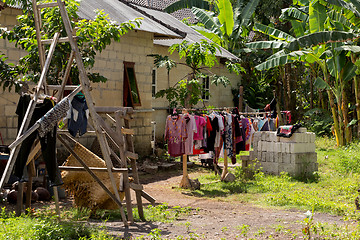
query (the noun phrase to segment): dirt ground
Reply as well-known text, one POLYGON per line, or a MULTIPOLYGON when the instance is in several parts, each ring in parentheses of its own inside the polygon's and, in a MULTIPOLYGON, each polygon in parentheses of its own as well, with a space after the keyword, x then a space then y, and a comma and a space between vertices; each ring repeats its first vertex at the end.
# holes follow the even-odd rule
MULTIPOLYGON (((238 201, 226 201, 219 199, 210 199, 193 196, 187 191, 182 191, 177 188, 182 178, 181 171, 175 171, 171 172, 160 172, 153 175, 147 174, 140 177, 142 183, 145 191, 155 198, 157 204, 166 203, 171 207, 177 206, 184 207, 190 207, 193 209, 190 214, 170 223, 152 222, 137 222, 126 228, 121 220, 104 222, 99 220, 91 220, 91 224, 105 226, 109 233, 118 239, 134 239, 143 235, 145 239, 151 239, 148 234, 156 228, 161 230, 161 237, 164 239, 268 239, 303 239, 304 236, 301 231, 304 226, 304 221, 305 215, 303 211, 293 210, 281 210, 273 208, 264 208, 256 206, 250 203, 245 203, 238 201)), ((340 217, 321 213, 315 213, 314 220, 315 222, 343 224, 348 224, 342 221, 340 217)), ((70 207, 73 203, 71 199, 61 201, 61 207, 70 207)), ((39 207, 50 203, 35 203, 33 207, 39 207)), ((191 178, 195 178, 200 174, 196 172, 189 174, 191 178)), ((10 207, 14 208, 16 206, 2 203, 0 206, 10 207)), ((150 204, 144 198, 143 200, 145 206, 150 204)), ((135 204, 135 196, 132 197, 133 204, 135 204)), ((54 207, 53 203, 49 204, 54 207)))
MULTIPOLYGON (((161 234, 164 239, 190 239, 191 236, 196 237, 192 239, 297 239, 301 239, 305 236, 300 232, 304 226, 303 222, 305 215, 303 211, 292 210, 288 211, 269 208, 261 208, 248 203, 222 201, 218 199, 205 199, 189 195, 187 191, 181 191, 174 189, 180 183, 181 175, 170 175, 163 172, 156 175, 156 179, 152 179, 147 176, 147 180, 143 180, 145 191, 155 198, 157 203, 168 203, 171 207, 175 206, 188 207, 195 209, 191 214, 171 223, 149 222, 139 222, 125 228, 122 222, 107 222, 106 227, 110 234, 127 239, 132 239, 141 236, 146 236, 152 229, 157 228, 161 230, 161 234)), ((316 213, 314 217, 314 221, 332 224, 345 224, 339 217, 320 213, 316 213)), ((196 173, 192 173, 189 178, 196 178, 196 173)), ((143 203, 148 203, 145 199, 143 203)), ((145 239, 149 239, 148 235, 145 239)))

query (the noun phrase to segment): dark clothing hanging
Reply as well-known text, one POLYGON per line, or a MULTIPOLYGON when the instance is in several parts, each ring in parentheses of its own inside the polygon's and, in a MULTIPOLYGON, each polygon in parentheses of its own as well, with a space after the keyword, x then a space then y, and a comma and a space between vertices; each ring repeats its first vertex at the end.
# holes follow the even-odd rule
POLYGON ((214 145, 215 145, 216 134, 219 130, 218 119, 217 117, 212 118, 214 119, 209 118, 212 129, 209 133, 207 140, 207 147, 205 151, 205 152, 214 151, 215 151, 214 145))
MULTIPOLYGON (((50 182, 50 186, 55 186, 63 184, 57 162, 56 155, 56 136, 57 126, 55 126, 52 131, 48 132, 44 137, 39 137, 41 146, 42 155, 45 162, 50 182)), ((17 157, 15 165, 15 174, 18 178, 22 178, 24 169, 29 155, 31 150, 32 145, 38 135, 38 131, 35 131, 24 140, 21 145, 18 157, 17 157)), ((54 106, 52 101, 50 99, 46 99, 41 103, 37 103, 32 116, 29 126, 29 128, 34 125, 34 123, 44 115, 54 106)), ((24 95, 20 97, 16 112, 18 116, 18 130, 19 130, 27 110, 29 104, 31 99, 29 95, 24 95)))
POLYGON ((73 99, 71 103, 71 116, 69 120, 68 121, 68 130, 70 134, 74 137, 78 134, 76 133, 79 132, 79 136, 81 136, 87 132, 87 116, 86 112, 88 109, 88 107, 86 103, 86 99, 84 97, 80 97, 76 95, 73 99))

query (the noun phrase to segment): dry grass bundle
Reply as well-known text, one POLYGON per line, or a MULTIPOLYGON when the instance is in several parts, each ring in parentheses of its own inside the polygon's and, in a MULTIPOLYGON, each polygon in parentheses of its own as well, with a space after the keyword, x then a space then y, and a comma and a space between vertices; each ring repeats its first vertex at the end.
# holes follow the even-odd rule
MULTIPOLYGON (((113 209, 118 207, 117 205, 109 196, 97 182, 92 178, 88 172, 80 171, 62 171, 62 176, 64 183, 64 187, 68 190, 74 195, 75 203, 77 206, 90 208, 91 210, 102 209, 113 209)), ((77 155, 86 163, 88 167, 106 167, 105 161, 103 160, 80 144, 76 143, 74 150, 77 155)), ((94 172, 106 187, 113 193, 114 193, 109 176, 107 172, 94 172)), ((64 166, 81 166, 81 165, 72 154, 65 160, 64 166)), ((120 179, 120 173, 114 173, 115 179, 120 179)), ((125 198, 123 192, 119 192, 121 199, 125 198)), ((117 183, 117 189, 119 186, 120 180, 117 183)))

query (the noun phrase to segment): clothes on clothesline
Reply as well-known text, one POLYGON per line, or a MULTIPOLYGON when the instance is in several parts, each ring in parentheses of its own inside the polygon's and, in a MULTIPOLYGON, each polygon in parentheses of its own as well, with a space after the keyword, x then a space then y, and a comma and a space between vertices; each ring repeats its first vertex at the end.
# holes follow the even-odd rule
MULTIPOLYGON (((57 125, 48 132, 42 137, 39 136, 41 147, 42 155, 46 165, 46 167, 50 182, 50 186, 57 186, 63 184, 57 162, 56 153, 56 137, 57 125)), ((29 155, 33 144, 35 140, 38 135, 38 131, 36 131, 31 134, 22 142, 18 156, 15 163, 14 174, 16 176, 20 179, 23 177, 26 164, 29 155)), ((36 121, 45 115, 55 104, 53 100, 47 98, 41 103, 37 103, 34 110, 32 117, 30 121, 29 128, 34 125, 36 121)), ((19 130, 27 110, 29 104, 31 99, 30 95, 21 95, 17 106, 16 113, 18 116, 18 130, 19 130)))
POLYGON ((275 119, 264 118, 256 117, 248 118, 238 115, 237 113, 219 112, 212 111, 210 114, 195 115, 187 114, 169 115, 166 120, 165 139, 168 143, 168 152, 173 158, 185 154, 191 155, 194 154, 200 154, 214 152, 217 159, 223 147, 227 150, 227 156, 231 159, 233 163, 236 163, 236 156, 241 151, 250 151, 252 136, 255 131, 264 131, 275 130, 276 124, 275 119), (256 123, 256 129, 254 126, 256 123))
POLYGON ((76 136, 79 131, 79 136, 81 136, 87 132, 87 120, 89 116, 89 112, 85 97, 83 96, 77 95, 72 99, 71 104, 70 111, 68 115, 68 130, 70 134, 74 137, 76 137, 76 136))

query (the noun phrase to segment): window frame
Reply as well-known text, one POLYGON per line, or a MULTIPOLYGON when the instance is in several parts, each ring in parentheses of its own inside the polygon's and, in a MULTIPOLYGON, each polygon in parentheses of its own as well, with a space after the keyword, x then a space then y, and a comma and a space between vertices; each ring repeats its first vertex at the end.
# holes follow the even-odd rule
POLYGON ((152 98, 154 99, 156 94, 157 88, 157 68, 153 68, 152 71, 152 79, 151 86, 152 94, 152 98))
POLYGON ((141 106, 141 100, 138 86, 136 77, 135 68, 135 63, 133 62, 128 62, 124 61, 123 63, 124 69, 124 75, 123 94, 123 103, 124 107, 126 102, 127 104, 125 105, 129 106, 128 101, 128 99, 124 99, 129 96, 130 96, 131 102, 131 107, 137 106, 141 106), (128 68, 132 68, 133 69, 134 79, 136 87, 136 91, 138 95, 138 102, 135 103, 133 98, 133 94, 131 92, 131 86, 129 77, 128 68), (125 92, 127 89, 128 93, 126 95, 125 92))
POLYGON ((210 80, 209 76, 204 77, 200 78, 202 79, 202 94, 201 99, 204 101, 209 101, 210 99, 210 80), (206 86, 207 84, 207 88, 206 86), (206 94, 207 93, 209 94, 206 94))

